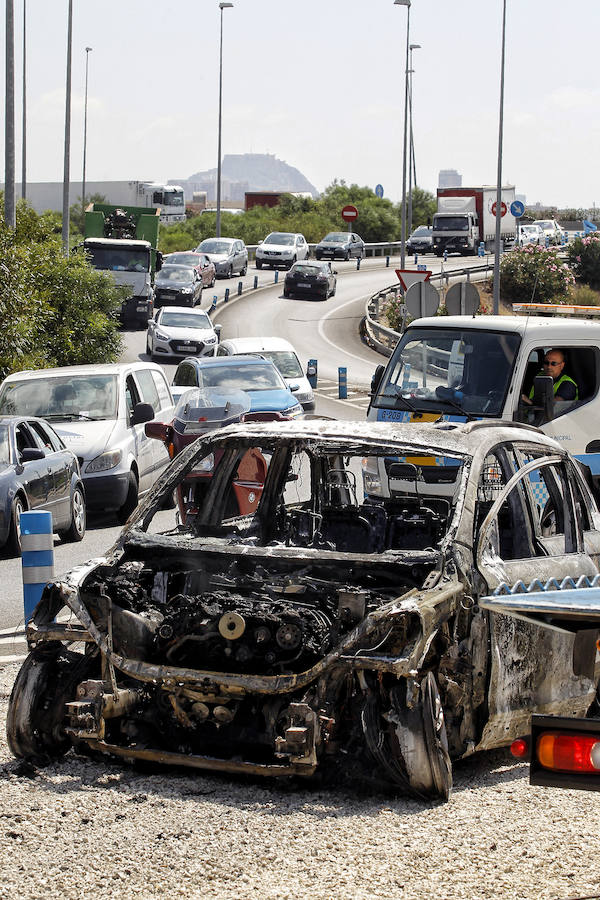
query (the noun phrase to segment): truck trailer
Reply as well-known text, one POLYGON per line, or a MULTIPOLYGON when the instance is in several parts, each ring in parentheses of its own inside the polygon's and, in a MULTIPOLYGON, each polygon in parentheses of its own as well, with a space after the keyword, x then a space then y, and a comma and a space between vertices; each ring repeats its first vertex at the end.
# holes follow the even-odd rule
MULTIPOLYGON (((497 186, 483 186, 481 187, 457 187, 437 188, 438 207, 433 219, 433 248, 436 256, 442 256, 444 252, 466 255, 476 255, 482 242, 487 250, 493 249, 496 236, 496 210, 497 186)), ((516 235, 516 220, 509 209, 515 198, 515 186, 506 186, 501 189, 501 240, 505 242, 514 240, 516 235)))

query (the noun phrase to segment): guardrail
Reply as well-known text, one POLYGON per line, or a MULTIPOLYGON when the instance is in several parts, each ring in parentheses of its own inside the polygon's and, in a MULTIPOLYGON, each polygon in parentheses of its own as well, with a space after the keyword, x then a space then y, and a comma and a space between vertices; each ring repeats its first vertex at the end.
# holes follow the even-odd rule
MULTIPOLYGON (((401 241, 376 242, 365 243, 365 256, 368 257, 400 255, 401 249, 401 241)), ((250 259, 255 259, 256 248, 260 245, 246 245, 250 259)), ((317 243, 308 244, 310 252, 314 252, 317 243)))
MULTIPOLYGON (((362 327, 363 337, 370 346, 381 354, 389 357, 401 336, 402 332, 398 332, 384 325, 377 321, 382 307, 387 303, 392 295, 396 301, 402 293, 402 285, 396 284, 381 290, 371 296, 367 302, 362 327)), ((487 261, 486 264, 453 270, 444 270, 429 277, 430 282, 440 281, 440 287, 465 277, 469 282, 473 275, 477 276, 475 280, 485 280, 493 266, 487 261)), ((402 318, 402 330, 404 330, 407 314, 406 309, 403 305, 400 311, 402 318)))

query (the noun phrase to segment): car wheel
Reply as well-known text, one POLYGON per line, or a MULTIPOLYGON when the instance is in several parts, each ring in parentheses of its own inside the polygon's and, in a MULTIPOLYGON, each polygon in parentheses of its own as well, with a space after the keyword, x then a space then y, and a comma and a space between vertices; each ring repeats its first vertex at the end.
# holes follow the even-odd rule
POLYGON ((283 297, 286 298, 290 298, 291 296, 291 294, 289 290, 284 289, 283 293, 283 297))
POLYGON ((212 279, 209 285, 207 285, 211 288, 213 288, 215 284, 216 280, 216 269, 212 276, 212 279))
POLYGON ((247 267, 248 269, 247 262, 242 268, 240 271, 240 276, 242 277, 246 275, 247 273, 247 267))
POLYGON ((286 264, 286 267, 288 270, 291 269, 294 264, 297 260, 297 258, 295 255, 290 262, 286 264))
POLYGON ((11 511, 11 517, 9 529, 9 534, 7 542, 7 548, 12 555, 17 556, 21 556, 21 514, 27 510, 27 505, 22 495, 17 494, 13 500, 11 511))
POLYGON ((121 508, 117 511, 117 518, 120 524, 124 524, 138 504, 138 482, 134 472, 130 470, 129 477, 128 492, 124 503, 121 508))
POLYGON ((74 489, 71 501, 71 524, 65 531, 59 532, 59 537, 65 542, 78 542, 82 540, 85 535, 86 529, 86 505, 82 485, 77 485, 74 489))
POLYGON ((146 353, 149 358, 152 359, 152 351, 149 338, 147 338, 146 349, 146 353))
POLYGON ((256 269, 260 270, 262 267, 262 262, 258 260, 255 260, 255 263, 256 269))
POLYGON ((331 295, 329 296, 335 296, 336 292, 336 285, 335 283, 331 291, 331 295))
POLYGON ((350 259, 350 251, 346 251, 344 257, 345 261, 349 261, 350 259))
POLYGON ((317 261, 321 260, 322 256, 320 253, 316 253, 315 256, 317 261))
POLYGON ((230 279, 233 277, 233 267, 234 266, 230 265, 227 272, 227 278, 230 279))
POLYGON ((92 676, 99 676, 98 658, 68 650, 54 643, 30 652, 18 673, 13 686, 9 702, 6 727, 9 747, 15 757, 32 759, 39 763, 45 763, 52 759, 64 755, 71 746, 71 741, 64 730, 65 704, 75 699, 78 684, 92 676))

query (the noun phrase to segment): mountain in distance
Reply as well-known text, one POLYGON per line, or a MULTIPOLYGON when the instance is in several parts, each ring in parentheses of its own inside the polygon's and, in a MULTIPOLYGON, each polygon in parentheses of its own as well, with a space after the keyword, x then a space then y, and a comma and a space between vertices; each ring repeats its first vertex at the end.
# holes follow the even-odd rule
MULTIPOLYGON (((248 153, 224 155, 221 171, 222 197, 231 203, 236 202, 244 206, 244 195, 246 191, 275 191, 299 193, 304 192, 309 193, 316 198, 320 193, 298 169, 277 158, 272 154, 258 154, 248 153)), ((186 195, 196 190, 206 190, 208 194, 208 202, 214 201, 217 171, 216 167, 192 175, 185 179, 170 179, 170 183, 180 184, 184 188, 186 195)))

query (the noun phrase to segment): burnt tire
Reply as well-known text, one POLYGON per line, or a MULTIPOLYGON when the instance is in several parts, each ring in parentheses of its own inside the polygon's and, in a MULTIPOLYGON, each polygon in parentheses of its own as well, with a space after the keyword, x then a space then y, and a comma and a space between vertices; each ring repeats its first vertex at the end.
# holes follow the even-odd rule
POLYGON ((82 485, 75 486, 71 500, 71 523, 66 530, 59 532, 59 537, 66 542, 80 542, 86 534, 86 506, 82 485))
POLYGON ((95 673, 99 663, 92 657, 67 650, 60 645, 49 645, 34 650, 28 655, 17 676, 10 697, 7 716, 7 736, 10 749, 15 757, 30 759, 39 764, 44 764, 65 754, 72 744, 64 729, 65 704, 75 699, 77 685, 95 673))
POLYGON ((135 473, 130 470, 129 477, 128 492, 124 503, 117 512, 117 518, 120 524, 124 524, 138 504, 138 482, 135 473))
POLYGON ((21 494, 17 494, 13 500, 11 508, 11 518, 9 528, 9 533, 6 546, 10 554, 16 556, 21 556, 21 537, 20 520, 22 512, 26 511, 28 507, 24 498, 21 494))

